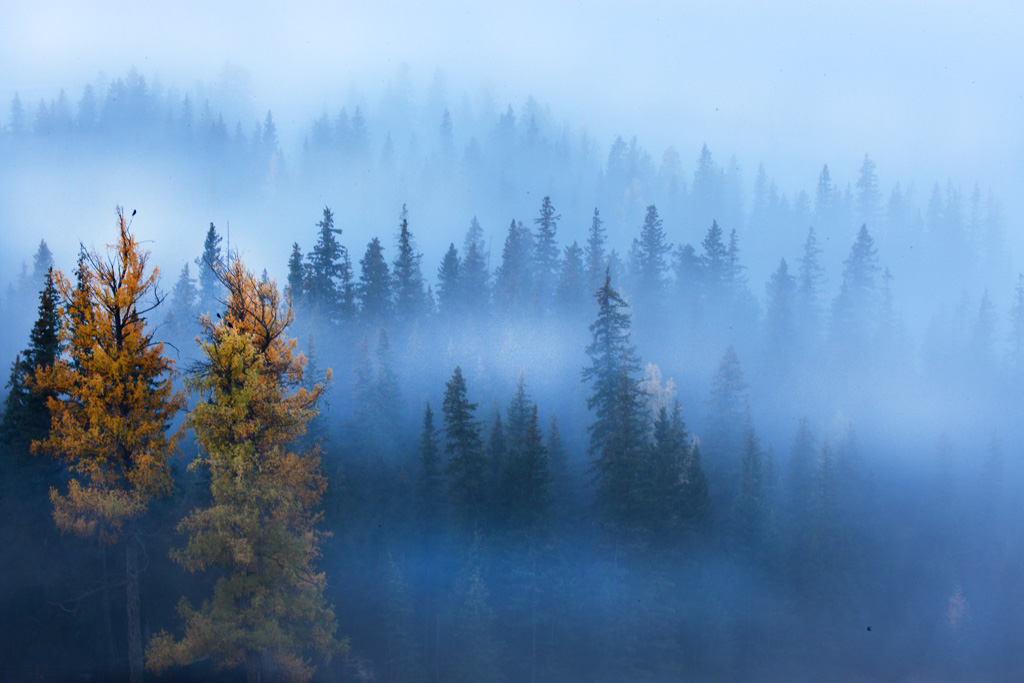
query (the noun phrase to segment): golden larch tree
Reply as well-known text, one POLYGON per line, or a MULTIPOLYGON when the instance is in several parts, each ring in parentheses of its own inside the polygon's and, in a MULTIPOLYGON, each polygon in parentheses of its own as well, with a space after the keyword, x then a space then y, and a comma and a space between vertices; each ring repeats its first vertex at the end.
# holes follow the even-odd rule
POLYGON ((85 251, 78 265, 74 284, 57 271, 55 277, 62 301, 60 310, 62 354, 51 366, 38 368, 33 379, 40 390, 50 393, 51 428, 47 439, 32 444, 33 452, 50 454, 67 462, 71 475, 66 494, 51 488, 54 520, 61 531, 96 538, 102 545, 121 544, 125 549, 129 675, 131 682, 143 680, 143 660, 139 592, 139 521, 154 497, 168 494, 173 486, 168 463, 181 433, 169 429, 173 417, 185 404, 184 394, 172 388, 172 364, 146 324, 144 315, 161 301, 156 291, 158 269, 147 270, 148 252, 141 251, 120 208, 118 212, 118 240, 107 248, 105 255, 85 251))
POLYGON ((328 660, 348 645, 335 639, 336 615, 324 598, 325 576, 315 568, 320 555, 319 504, 326 486, 317 452, 296 452, 296 446, 324 391, 323 384, 309 387, 302 382, 305 359, 295 352, 296 342, 284 336, 293 314, 282 303, 276 284, 256 278, 237 258, 220 275, 229 295, 225 312, 218 322, 204 316, 203 358, 188 383, 203 396, 188 418, 201 450, 192 467, 210 471, 211 505, 191 512, 178 527, 189 538, 186 545, 171 555, 190 572, 220 569, 212 597, 196 609, 183 598, 178 610, 185 623, 185 633, 179 640, 164 630, 153 637, 147 652, 147 667, 156 672, 209 657, 225 668, 244 667, 250 682, 278 676, 295 681, 308 680, 316 670, 309 655, 315 653, 328 660))

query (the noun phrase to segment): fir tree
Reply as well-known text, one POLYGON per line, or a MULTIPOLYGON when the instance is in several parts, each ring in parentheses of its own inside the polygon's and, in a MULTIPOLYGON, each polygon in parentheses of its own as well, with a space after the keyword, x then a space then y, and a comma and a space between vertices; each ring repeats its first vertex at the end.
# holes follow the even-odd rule
POLYGON ((474 216, 464 242, 464 258, 461 265, 462 297, 468 313, 479 319, 486 315, 490 296, 490 279, 482 230, 474 216))
POLYGON ((168 328, 168 337, 177 342, 190 341, 192 336, 198 331, 199 319, 199 313, 197 308, 198 292, 196 281, 190 274, 189 264, 185 263, 171 293, 165 324, 168 328))
POLYGON ((305 279, 303 289, 305 298, 315 319, 325 323, 329 323, 350 318, 354 310, 354 302, 351 298, 351 292, 345 290, 351 287, 351 269, 347 249, 337 241, 337 236, 341 234, 341 230, 334 228, 334 218, 330 208, 324 206, 322 220, 316 224, 319 229, 318 241, 306 257, 305 279))
POLYGON ((501 471, 501 499, 505 513, 505 522, 513 529, 535 530, 547 516, 549 478, 546 449, 542 443, 542 433, 538 421, 537 406, 526 396, 523 375, 519 375, 516 391, 508 408, 507 457, 501 471))
POLYGON ((585 308, 588 291, 587 279, 583 262, 583 251, 575 241, 570 246, 565 248, 561 271, 555 295, 555 308, 560 314, 574 317, 578 316, 585 308))
POLYGON ((529 230, 513 220, 510 225, 502 253, 502 261, 495 275, 495 291, 496 303, 503 314, 507 316, 517 316, 525 314, 532 307, 534 290, 533 283, 532 244, 533 240, 529 230))

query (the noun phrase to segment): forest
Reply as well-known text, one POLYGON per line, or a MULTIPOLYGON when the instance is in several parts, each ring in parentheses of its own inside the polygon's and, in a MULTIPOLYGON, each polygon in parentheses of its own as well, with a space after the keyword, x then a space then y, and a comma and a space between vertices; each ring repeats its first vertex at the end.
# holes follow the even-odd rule
MULTIPOLYGON (((108 83, 85 85, 75 104, 64 91, 31 107, 15 95, 0 135, 0 184, 10 188, 46 174, 161 177, 166 198, 77 218, 84 227, 56 224, 4 279, 0 355, 9 366, 0 427, 0 511, 6 560, 0 570, 2 680, 339 680, 343 681, 1012 680, 1024 665, 1021 512, 1011 495, 1022 482, 1020 410, 1024 405, 1024 276, 1017 274, 1007 235, 1019 219, 1003 211, 999 196, 967 179, 912 178, 885 186, 869 153, 856 169, 819 168, 810 189, 785 193, 761 164, 747 181, 735 156, 722 165, 700 141, 684 154, 669 146, 656 162, 633 135, 598 142, 539 103, 450 102, 439 75, 421 102, 397 79, 378 102, 352 102, 304 122, 302 149, 284 149, 271 111, 250 127, 203 102, 133 71, 108 83)), ((3 209, 4 234, 21 231, 14 210, 3 209)))

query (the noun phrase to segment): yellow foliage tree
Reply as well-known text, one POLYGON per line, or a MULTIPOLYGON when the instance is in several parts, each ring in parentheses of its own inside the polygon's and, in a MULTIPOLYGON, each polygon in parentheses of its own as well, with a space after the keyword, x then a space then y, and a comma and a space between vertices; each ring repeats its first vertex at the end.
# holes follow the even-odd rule
POLYGON ((190 572, 221 568, 212 598, 196 610, 183 598, 178 609, 185 623, 185 635, 178 640, 164 630, 152 638, 147 653, 147 667, 156 672, 209 657, 224 667, 244 666, 250 682, 274 675, 297 681, 308 680, 316 670, 306 653, 313 652, 328 660, 348 645, 335 639, 336 622, 333 610, 324 599, 325 575, 316 570, 321 534, 316 528, 320 515, 317 509, 326 486, 317 453, 293 451, 325 388, 302 386, 304 358, 295 353, 296 341, 284 336, 293 315, 283 306, 275 284, 255 278, 237 258, 220 276, 228 292, 227 311, 217 323, 204 317, 203 361, 189 383, 204 396, 188 419, 201 448, 199 457, 191 466, 209 469, 212 504, 191 512, 178 527, 189 536, 187 544, 171 555, 190 572))
POLYGON ((174 452, 181 433, 168 431, 171 420, 185 404, 184 394, 172 388, 172 364, 145 325, 144 315, 161 301, 156 292, 158 270, 147 271, 148 253, 140 250, 120 207, 118 211, 118 242, 108 246, 105 256, 88 252, 80 259, 74 285, 58 271, 55 276, 63 304, 60 310, 63 353, 52 366, 39 368, 33 378, 41 390, 50 392, 51 428, 47 439, 32 443, 34 453, 46 453, 66 461, 72 476, 65 494, 51 488, 54 520, 61 531, 98 539, 102 545, 121 543, 125 550, 130 681, 142 681, 143 659, 139 604, 139 546, 137 523, 153 498, 170 492, 172 484, 167 460, 174 452))

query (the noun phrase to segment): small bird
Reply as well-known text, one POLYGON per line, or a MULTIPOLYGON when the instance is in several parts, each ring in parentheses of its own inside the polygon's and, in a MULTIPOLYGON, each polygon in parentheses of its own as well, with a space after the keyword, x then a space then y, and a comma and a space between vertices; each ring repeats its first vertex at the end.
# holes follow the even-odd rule
POLYGON ((867 629, 868 633, 869 632, 872 630, 870 626, 868 626, 867 629))
POLYGON ((138 211, 133 209, 132 217, 134 217, 138 211))

